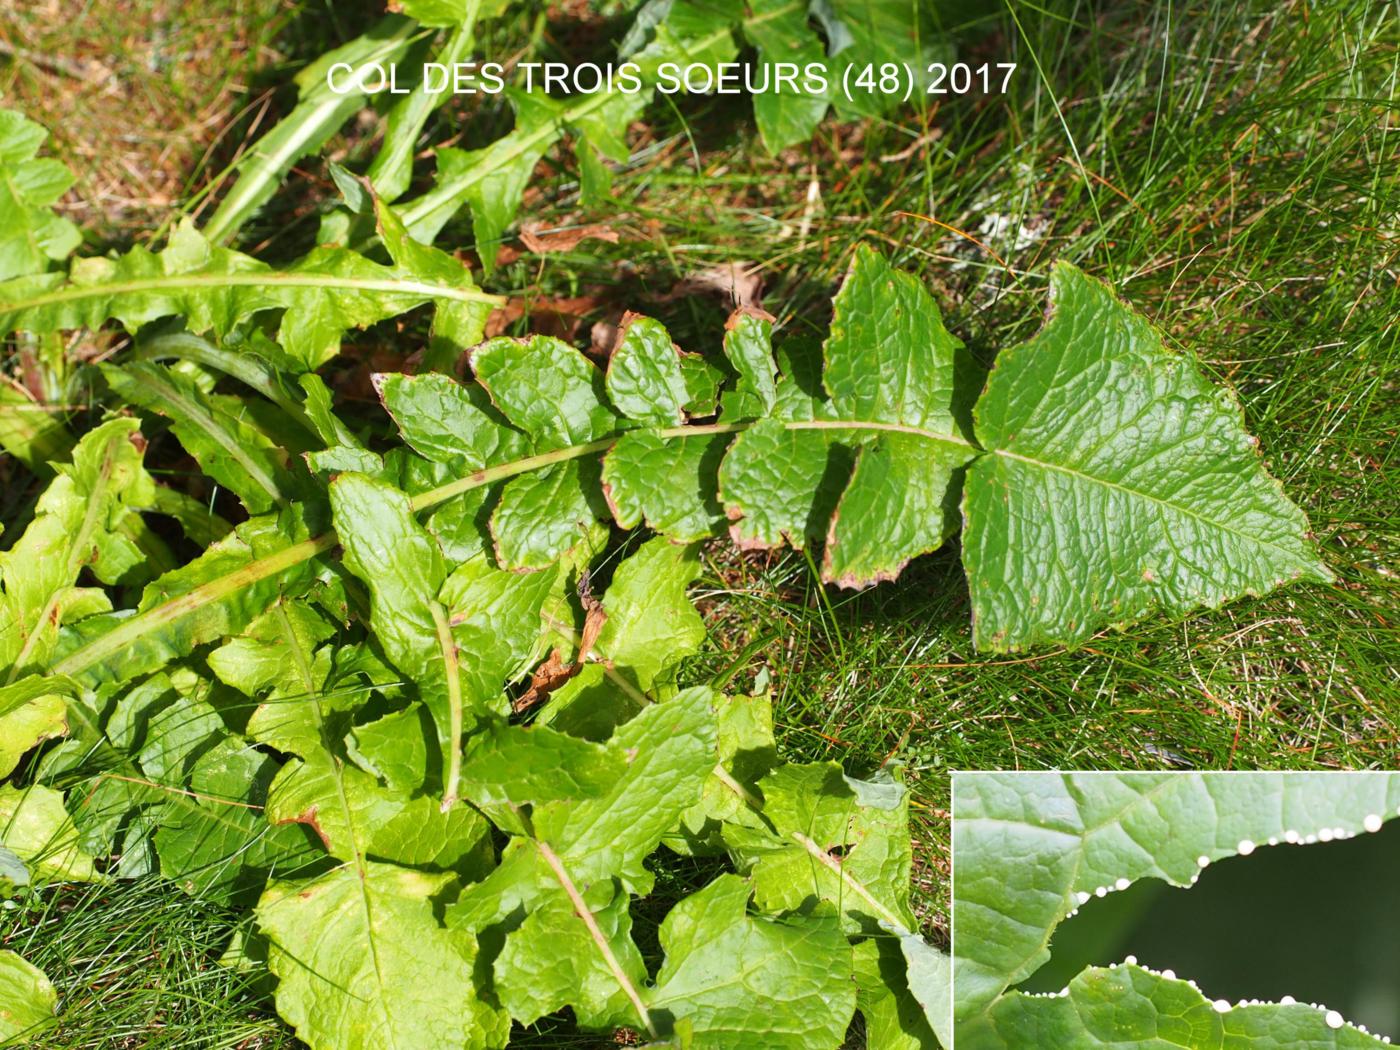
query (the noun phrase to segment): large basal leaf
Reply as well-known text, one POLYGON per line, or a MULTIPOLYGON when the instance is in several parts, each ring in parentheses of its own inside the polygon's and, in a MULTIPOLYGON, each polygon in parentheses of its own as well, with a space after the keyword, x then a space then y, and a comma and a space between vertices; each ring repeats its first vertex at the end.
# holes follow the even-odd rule
POLYGON ((1259 594, 1295 579, 1331 580, 1307 537, 1307 520, 1263 469, 1254 439, 1244 431, 1240 409, 1228 391, 1207 383, 1189 354, 1167 352, 1153 326, 1118 300, 1108 287, 1063 263, 1052 272, 1050 320, 1035 338, 1001 353, 976 410, 977 437, 990 452, 969 468, 965 500, 964 558, 972 594, 975 642, 983 649, 1006 650, 1042 643, 1074 643, 1109 625, 1124 625, 1157 608, 1174 616, 1201 606, 1213 607, 1242 594, 1259 594))
POLYGON ((55 214, 51 208, 73 183, 74 177, 59 160, 36 157, 48 133, 16 111, 0 110, 0 281, 42 272, 53 262, 64 260, 81 242, 81 234, 71 222, 55 214))
POLYGON ((307 371, 334 357, 346 329, 363 327, 431 302, 472 318, 472 325, 454 324, 463 346, 477 340, 491 305, 500 300, 477 289, 465 267, 427 246, 408 243, 395 218, 380 205, 381 234, 394 262, 386 266, 344 248, 320 247, 281 271, 252 257, 210 243, 187 221, 176 227, 165 250, 155 254, 140 246, 117 258, 92 257, 75 260, 68 273, 41 274, 0 282, 0 330, 43 332, 96 326, 113 317, 130 330, 162 317, 183 316, 192 331, 225 335, 240 321, 269 309, 286 310, 278 331, 278 343, 307 371))
POLYGON ((52 1022, 57 1011, 57 992, 46 975, 13 951, 0 950, 0 1044, 7 1046, 23 1046, 52 1022))
MULTIPOLYGON (((1328 579, 1307 538, 1305 519, 1264 472, 1228 398, 1201 379, 1189 356, 1168 354, 1147 324, 1073 267, 1056 269, 1058 306, 1044 334, 1004 355, 976 410, 979 432, 972 434, 973 369, 923 286, 863 249, 836 298, 834 324, 819 361, 796 339, 773 354, 770 318, 744 310, 731 319, 723 349, 739 379, 721 397, 720 420, 655 426, 676 413, 675 350, 654 323, 634 320, 625 353, 603 372, 568 344, 546 337, 489 340, 471 353, 477 383, 462 387, 441 376, 381 377, 380 391, 407 444, 427 457, 400 456, 412 512, 429 511, 428 532, 456 560, 482 551, 485 519, 498 569, 539 570, 595 541, 598 520, 612 516, 627 528, 643 521, 677 541, 698 539, 725 526, 743 547, 824 541, 823 579, 856 586, 894 577, 909 559, 939 546, 963 519, 977 643, 983 649, 1072 642, 1160 607, 1174 614, 1297 578, 1328 579)), ((103 662, 109 672, 125 650, 176 652, 161 639, 199 636, 180 622, 206 613, 216 620, 242 587, 274 587, 273 578, 334 547, 338 537, 329 532, 246 558, 211 578, 212 562, 167 576, 169 583, 199 575, 198 594, 170 602, 145 601, 135 617, 84 621, 58 670, 71 675, 103 662)), ((374 469, 378 459, 362 448, 350 460, 374 469)))
POLYGON ((271 885, 256 909, 258 926, 271 941, 267 963, 278 978, 277 1009, 313 1050, 461 1050, 505 1046, 508 1017, 474 995, 476 946, 471 936, 440 926, 434 914, 432 899, 448 891, 451 876, 429 875, 386 864, 348 865, 309 882, 279 882, 271 885))
POLYGON ((1190 886, 1208 863, 1268 846, 1311 843, 1376 830, 1400 811, 1400 774, 1213 774, 1207 773, 1045 774, 973 773, 954 776, 954 1005, 958 1047, 1019 1049, 1053 1045, 1094 1047, 1104 1045, 1134 1050, 1172 1046, 1273 1046, 1373 1047, 1380 1041, 1343 1025, 1340 1016, 1295 1003, 1235 1009, 1206 999, 1209 991, 1132 966, 1082 972, 1062 997, 1008 991, 1049 959, 1048 943, 1055 928, 1091 897, 1126 888, 1139 878, 1158 878, 1176 886, 1190 886))

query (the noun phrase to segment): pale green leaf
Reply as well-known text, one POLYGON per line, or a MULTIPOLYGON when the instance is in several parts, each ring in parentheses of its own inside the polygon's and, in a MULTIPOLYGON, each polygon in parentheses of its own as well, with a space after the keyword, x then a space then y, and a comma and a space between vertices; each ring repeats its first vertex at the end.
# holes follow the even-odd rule
POLYGON ((722 852, 723 842, 717 830, 719 824, 728 823, 767 830, 750 804, 750 799, 761 799, 758 783, 777 763, 771 696, 766 693, 758 696, 719 696, 716 701, 719 761, 727 778, 714 773, 706 780, 701 800, 683 816, 683 839, 668 838, 667 842, 679 851, 692 850, 722 852), (733 787, 737 783, 748 798, 733 787))
POLYGON ((717 761, 717 736, 712 692, 702 686, 683 691, 670 700, 647 707, 639 716, 619 727, 608 742, 609 749, 625 757, 625 770, 602 797, 574 802, 552 802, 535 808, 534 821, 538 837, 547 841, 566 864, 573 878, 584 883, 609 876, 619 876, 630 891, 640 893, 649 890, 654 876, 641 863, 689 805, 698 799, 706 777, 717 761))
POLYGON ((38 400, 26 387, 7 376, 0 375, 0 448, 21 461, 34 473, 45 476, 50 472, 49 463, 69 458, 75 440, 64 424, 62 414, 38 400))
MULTIPOLYGON (((702 687, 683 691, 670 700, 648 706, 637 717, 617 728, 608 742, 609 751, 623 760, 623 769, 601 797, 548 803, 533 807, 534 836, 549 847, 576 885, 585 886, 616 877, 628 893, 649 893, 655 876, 642 864, 689 806, 699 799, 706 777, 715 766, 717 742, 711 691, 702 687)), ((516 907, 562 896, 564 890, 533 842, 517 837, 503 853, 500 866, 479 884, 468 886, 448 914, 450 923, 477 932, 506 919, 516 907)))
POLYGON ((348 755, 366 771, 382 780, 391 790, 408 794, 419 788, 428 777, 430 746, 436 739, 436 730, 425 706, 415 704, 409 707, 353 729, 353 738, 347 741, 348 755))
POLYGON ((447 572, 438 546, 415 519, 407 496, 392 486, 359 474, 342 474, 330 486, 332 512, 348 568, 367 584, 371 598, 370 625, 390 661, 416 684, 433 715, 442 741, 454 739, 452 701, 461 686, 455 663, 448 667, 437 624, 445 616, 436 599, 447 572))
POLYGON ((6 777, 15 769, 23 755, 40 742, 64 735, 67 730, 66 704, 65 697, 74 693, 74 683, 59 676, 30 675, 20 678, 11 684, 0 687, 0 778, 6 777))
POLYGON ((0 786, 0 844, 24 862, 34 882, 67 881, 95 881, 101 878, 94 867, 93 858, 81 850, 76 828, 65 807, 63 793, 41 785, 26 787, 0 786))
POLYGON ((359 867, 346 866, 308 882, 276 882, 270 885, 256 909, 258 926, 271 940, 267 962, 278 979, 276 999, 279 1012, 313 1050, 459 1050, 505 1046, 509 1019, 474 994, 476 945, 469 935, 441 927, 434 915, 432 899, 449 891, 450 876, 429 875, 390 865, 371 863, 359 867))
POLYGON ((727 1050, 739 1046, 761 1050, 828 1050, 841 1044, 856 1006, 856 987, 851 978, 851 949, 834 921, 821 913, 777 919, 748 915, 749 882, 734 875, 722 875, 708 886, 678 903, 661 925, 660 940, 667 957, 646 997, 648 1009, 688 1023, 695 1050, 727 1050))
POLYGON ((32 522, 9 550, 0 555, 0 668, 8 668, 7 685, 26 669, 43 667, 54 649, 60 625, 74 609, 90 612, 108 607, 100 592, 86 592, 74 587, 83 568, 104 582, 116 582, 142 555, 120 529, 136 509, 149 505, 154 500, 154 486, 142 463, 143 447, 136 419, 122 418, 109 421, 86 433, 74 451, 72 463, 57 465, 58 475, 39 499, 32 522))
POLYGON ((0 950, 0 1042, 7 1046, 22 1046, 29 1042, 52 1023, 57 1011, 57 991, 43 972, 13 951, 0 950))
MULTIPOLYGON (((390 202, 401 196, 409 187, 422 131, 433 111, 453 96, 454 83, 442 84, 440 69, 428 74, 424 65, 419 65, 422 74, 410 85, 399 85, 406 94, 396 99, 385 120, 383 143, 365 175, 382 201, 390 202)), ((450 78, 459 64, 469 61, 474 43, 474 23, 481 4, 475 0, 408 0, 402 12, 422 25, 452 27, 441 47, 426 57, 447 70, 450 78)))

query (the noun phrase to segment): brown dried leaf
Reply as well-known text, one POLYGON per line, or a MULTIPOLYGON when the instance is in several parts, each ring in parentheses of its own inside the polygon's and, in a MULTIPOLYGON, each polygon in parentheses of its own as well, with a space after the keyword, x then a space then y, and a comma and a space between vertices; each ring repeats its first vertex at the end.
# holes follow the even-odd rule
POLYGON ((698 294, 718 295, 738 307, 761 308, 763 278, 757 263, 735 262, 707 268, 685 277, 669 292, 659 297, 658 301, 667 302, 698 294))
POLYGON ((571 250, 585 239, 595 239, 617 244, 619 236, 615 230, 602 224, 589 224, 576 226, 549 228, 544 222, 523 223, 520 229, 520 239, 528 250, 537 254, 544 254, 571 250))

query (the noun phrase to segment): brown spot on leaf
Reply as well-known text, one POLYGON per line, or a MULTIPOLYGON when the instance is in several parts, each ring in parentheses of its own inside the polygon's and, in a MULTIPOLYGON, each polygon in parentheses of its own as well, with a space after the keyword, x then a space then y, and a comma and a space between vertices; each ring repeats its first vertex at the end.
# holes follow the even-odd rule
POLYGON ((302 813, 286 820, 276 823, 298 823, 306 825, 313 829, 329 852, 333 849, 329 838, 319 823, 317 817, 318 809, 315 805, 302 813))

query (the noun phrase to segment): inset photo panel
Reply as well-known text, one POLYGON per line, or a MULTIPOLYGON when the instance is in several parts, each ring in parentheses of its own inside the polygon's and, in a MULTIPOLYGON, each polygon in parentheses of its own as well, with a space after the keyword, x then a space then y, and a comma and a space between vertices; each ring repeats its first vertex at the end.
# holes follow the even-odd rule
POLYGON ((956 1050, 1160 1050, 1166 1048, 1361 1050, 1388 1045, 1400 1032, 1400 881, 1400 774, 1378 772, 1124 772, 970 772, 953 774, 952 1007, 956 1050))

